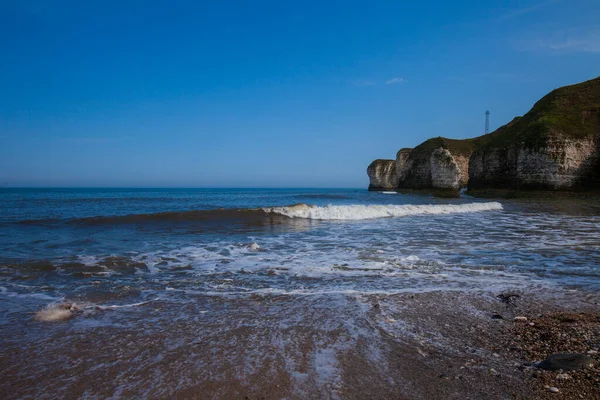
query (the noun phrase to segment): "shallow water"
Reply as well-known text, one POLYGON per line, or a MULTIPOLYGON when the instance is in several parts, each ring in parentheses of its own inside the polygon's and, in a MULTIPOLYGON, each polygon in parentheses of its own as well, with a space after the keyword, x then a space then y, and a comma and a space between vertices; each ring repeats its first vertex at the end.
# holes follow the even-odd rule
MULTIPOLYGON (((1 189, 0 194, 0 337, 3 367, 19 353, 22 366, 7 370, 25 387, 44 374, 61 372, 67 365, 53 370, 52 358, 60 356, 80 374, 91 368, 114 382, 108 389, 88 395, 174 394, 166 389, 176 382, 184 389, 195 385, 185 368, 210 368, 213 382, 242 381, 261 374, 256 360, 265 363, 264 355, 247 350, 258 344, 271 348, 273 371, 286 371, 284 380, 301 392, 306 387, 326 388, 336 384, 335 365, 344 345, 356 344, 359 336, 374 333, 359 323, 368 297, 437 290, 486 291, 531 288, 563 288, 600 290, 600 205, 594 197, 496 200, 470 198, 438 199, 426 195, 370 192, 363 190, 75 190, 1 189), (136 341, 127 356, 145 362, 143 375, 148 377, 148 363, 157 362, 156 382, 134 384, 139 372, 133 364, 120 364, 101 351, 128 353, 122 347, 136 341), (292 355, 300 345, 284 341, 292 327, 296 335, 305 335, 302 346, 313 346, 310 366, 292 355), (78 367, 72 366, 75 355, 69 348, 69 342, 77 348, 90 343, 78 367), (212 354, 189 352, 199 342, 210 347, 212 354), (184 358, 169 366, 161 360, 176 354, 184 358), (23 352, 41 352, 40 358, 24 356, 23 352), (240 332, 235 335, 223 336, 223 332, 240 332), (248 347, 241 354, 238 346, 248 347), (229 367, 219 366, 226 359, 229 367)), ((48 392, 50 396, 65 390, 83 395, 83 388, 63 377, 48 392)), ((102 377, 91 378, 100 390, 102 377)))

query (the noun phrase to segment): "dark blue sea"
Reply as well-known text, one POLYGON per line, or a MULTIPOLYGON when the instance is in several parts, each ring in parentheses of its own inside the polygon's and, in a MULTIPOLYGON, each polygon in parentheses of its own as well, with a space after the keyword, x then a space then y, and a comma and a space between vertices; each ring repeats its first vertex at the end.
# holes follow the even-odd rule
MULTIPOLYGON (((550 194, 509 199, 479 199, 463 194, 458 198, 440 198, 420 193, 373 192, 357 189, 0 189, 0 340, 3 362, 14 366, 4 370, 18 386, 38 389, 42 382, 50 398, 62 394, 79 397, 134 396, 169 397, 193 381, 193 367, 216 381, 256 375, 267 351, 293 361, 296 349, 286 340, 286 329, 307 320, 322 321, 319 306, 351 318, 371 296, 447 291, 496 292, 503 290, 553 290, 596 291, 600 289, 600 202, 595 196, 555 196, 550 194), (235 353, 235 336, 250 349, 259 344, 265 347, 258 352, 235 353), (90 391, 67 377, 75 370, 89 379, 90 391), (135 381, 139 368, 146 377, 157 372, 152 384, 135 381), (172 354, 180 357, 163 363, 172 354)), ((298 387, 332 381, 338 348, 322 345, 314 355, 315 370, 291 363, 279 366, 298 379, 298 387)), ((347 345, 362 334, 355 326, 350 336, 335 345, 347 345)), ((344 325, 324 325, 315 331, 322 332, 344 325)))

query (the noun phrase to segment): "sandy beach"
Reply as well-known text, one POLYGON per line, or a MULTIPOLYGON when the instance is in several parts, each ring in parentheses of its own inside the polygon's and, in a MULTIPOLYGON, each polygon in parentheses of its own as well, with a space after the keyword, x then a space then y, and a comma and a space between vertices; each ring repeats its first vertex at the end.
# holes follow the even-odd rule
MULTIPOLYGON (((36 334, 41 338, 26 345, 13 346, 5 339, 2 348, 0 389, 6 398, 76 398, 133 397, 158 398, 303 399, 307 398, 356 399, 597 399, 600 393, 598 368, 568 372, 568 378, 555 377, 561 372, 540 370, 533 364, 553 353, 594 353, 600 346, 599 295, 563 290, 554 293, 542 292, 481 293, 453 291, 390 295, 349 296, 258 296, 248 299, 209 299, 199 296, 197 301, 225 311, 217 320, 200 311, 196 320, 179 319, 177 307, 158 301, 138 307, 137 314, 143 309, 144 317, 128 327, 102 326, 100 314, 110 310, 89 310, 85 313, 76 313, 51 335, 36 334), (82 328, 93 313, 96 326, 92 330, 82 328)), ((23 325, 37 324, 36 330, 48 329, 42 324, 30 320, 23 325)), ((194 313, 189 304, 180 313, 194 313)))

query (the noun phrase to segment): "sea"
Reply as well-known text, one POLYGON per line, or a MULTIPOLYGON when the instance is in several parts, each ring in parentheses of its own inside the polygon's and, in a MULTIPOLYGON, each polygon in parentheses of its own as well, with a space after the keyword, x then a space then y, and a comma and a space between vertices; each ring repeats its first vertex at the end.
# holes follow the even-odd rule
POLYGON ((224 395, 229 388, 286 371, 285 385, 300 397, 314 394, 309 387, 329 392, 339 379, 339 353, 370 333, 359 317, 372 296, 441 291, 486 292, 545 290, 600 291, 600 200, 599 196, 541 194, 518 198, 474 198, 463 192, 458 198, 442 198, 419 192, 372 192, 362 189, 23 189, 1 188, 0 193, 0 388, 12 397, 165 397, 182 394, 204 381, 207 397, 224 395), (298 334, 305 339, 293 342, 298 334))

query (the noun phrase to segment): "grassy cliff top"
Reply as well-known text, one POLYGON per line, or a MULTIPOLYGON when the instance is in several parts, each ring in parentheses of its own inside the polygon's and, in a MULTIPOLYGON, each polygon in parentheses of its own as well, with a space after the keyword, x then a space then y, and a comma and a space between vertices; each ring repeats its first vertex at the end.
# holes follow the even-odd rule
POLYGON ((570 139, 579 139, 600 134, 600 77, 588 81, 577 84, 559 88, 551 92, 538 101, 528 113, 493 132, 483 147, 505 147, 511 145, 523 143, 527 148, 536 148, 544 145, 549 137, 562 137, 570 139))
POLYGON ((453 154, 461 155, 468 158, 475 149, 487 141, 489 135, 485 135, 479 137, 468 139, 452 139, 441 137, 432 138, 427 140, 414 148, 410 157, 417 158, 421 156, 429 157, 432 151, 438 148, 448 149, 453 154))
MULTIPOLYGON (((410 152, 411 159, 424 159, 429 157, 432 151, 438 148, 448 149, 453 154, 461 155, 468 158, 475 150, 510 146, 523 144, 526 148, 538 148, 544 146, 550 137, 561 137, 578 139, 600 134, 600 77, 588 81, 555 89, 538 101, 528 113, 521 117, 516 117, 512 121, 489 134, 469 139, 452 139, 441 137, 432 138, 425 141, 413 149, 403 148, 399 152, 410 152)), ((375 160, 381 162, 390 160, 375 160)))

